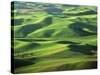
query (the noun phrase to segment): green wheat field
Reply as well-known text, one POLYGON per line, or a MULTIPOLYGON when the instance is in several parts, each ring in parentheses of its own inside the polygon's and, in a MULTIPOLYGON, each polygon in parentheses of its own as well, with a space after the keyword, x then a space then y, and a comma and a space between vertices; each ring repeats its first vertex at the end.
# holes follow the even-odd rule
POLYGON ((10 13, 15 14, 11 16, 11 21, 13 22, 11 26, 11 30, 14 34, 12 40, 12 48, 14 51, 15 52, 11 55, 14 57, 14 69, 15 67, 14 73, 28 73, 41 72, 60 71, 73 70, 92 69, 96 69, 97 67, 97 7, 95 6, 72 5, 62 4, 39 3, 35 2, 26 2, 14 1, 16 2, 12 2, 11 9, 12 9, 10 13))

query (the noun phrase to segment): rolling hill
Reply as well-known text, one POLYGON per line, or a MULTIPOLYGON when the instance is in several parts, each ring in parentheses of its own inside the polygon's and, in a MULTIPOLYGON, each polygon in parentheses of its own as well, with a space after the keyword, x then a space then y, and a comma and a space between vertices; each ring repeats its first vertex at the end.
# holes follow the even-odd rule
POLYGON ((94 6, 83 6, 77 5, 57 4, 42 3, 30 2, 24 2, 14 1, 16 2, 12 2, 12 12, 11 21, 13 22, 11 26, 12 27, 11 30, 14 34, 12 40, 12 48, 14 51, 13 58, 14 56, 14 62, 15 69, 14 73, 20 73, 39 72, 55 71, 72 70, 89 69, 93 69, 97 68, 97 8, 94 6))

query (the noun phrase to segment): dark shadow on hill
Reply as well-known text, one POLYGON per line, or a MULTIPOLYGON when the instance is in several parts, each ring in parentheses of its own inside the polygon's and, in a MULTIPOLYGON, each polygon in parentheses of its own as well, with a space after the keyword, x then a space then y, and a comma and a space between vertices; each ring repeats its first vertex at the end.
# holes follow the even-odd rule
POLYGON ((62 13, 63 9, 62 9, 55 7, 47 7, 44 11, 48 12, 48 14, 58 13, 62 13))
POLYGON ((64 44, 79 44, 79 43, 68 41, 59 41, 55 43, 64 44))
POLYGON ((20 33, 23 35, 21 36, 16 36, 17 38, 20 37, 24 37, 28 35, 29 33, 33 32, 38 29, 42 28, 51 24, 52 24, 52 17, 48 17, 46 18, 45 19, 45 20, 37 24, 26 25, 21 28, 17 33, 19 34, 20 33))
POLYGON ((52 7, 48 7, 43 11, 45 11, 49 14, 53 15, 55 17, 63 18, 67 18, 67 15, 62 13, 63 11, 63 9, 55 7, 50 6, 52 7))
POLYGON ((90 45, 86 44, 87 45, 71 45, 69 46, 70 50, 74 52, 78 52, 88 55, 94 54, 97 50, 97 47, 95 46, 90 45))
POLYGON ((32 39, 34 38, 30 39, 32 38, 28 39, 27 38, 23 39, 20 39, 22 38, 16 40, 27 42, 33 42, 44 41, 48 41, 48 39, 32 39))
POLYGON ((21 67, 24 66, 31 65, 36 63, 36 58, 34 58, 34 60, 22 59, 15 59, 14 62, 15 68, 21 67))
POLYGON ((24 19, 11 19, 11 22, 13 22, 14 26, 19 25, 23 24, 21 23, 24 22, 24 19))
POLYGON ((55 29, 49 29, 44 32, 43 37, 48 38, 48 37, 52 37, 52 35, 55 31, 55 29))
POLYGON ((41 45, 37 43, 32 43, 27 45, 26 45, 23 47, 27 50, 34 49, 35 47, 39 47, 41 45))
POLYGON ((94 26, 89 24, 78 22, 74 22, 76 23, 71 23, 73 24, 69 25, 69 29, 70 27, 73 31, 74 32, 79 35, 82 36, 84 36, 95 35, 97 30, 96 26, 94 26), (91 30, 92 32, 87 31, 83 30, 85 28, 91 30))

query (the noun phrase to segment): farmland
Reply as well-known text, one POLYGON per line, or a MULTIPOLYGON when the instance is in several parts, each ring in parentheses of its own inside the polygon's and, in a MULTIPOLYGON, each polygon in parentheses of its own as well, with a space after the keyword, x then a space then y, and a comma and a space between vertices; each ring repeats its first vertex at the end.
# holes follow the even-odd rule
POLYGON ((13 23, 13 25, 11 25, 11 30, 14 34, 12 39, 13 41, 12 48, 14 51, 14 56, 13 54, 15 65, 14 63, 15 69, 14 73, 21 73, 38 72, 57 71, 73 70, 88 69, 93 69, 97 68, 97 8, 94 6, 83 6, 77 5, 57 4, 41 3, 29 2, 14 2, 14 5, 12 2, 12 14, 11 19, 13 23))

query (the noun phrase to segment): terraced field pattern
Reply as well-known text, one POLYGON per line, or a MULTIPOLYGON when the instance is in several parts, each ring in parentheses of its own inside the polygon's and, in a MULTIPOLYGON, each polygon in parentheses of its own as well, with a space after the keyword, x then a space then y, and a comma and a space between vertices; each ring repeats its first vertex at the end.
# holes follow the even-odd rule
POLYGON ((11 29, 12 33, 14 34, 12 40, 12 48, 14 51, 15 52, 11 55, 14 57, 14 65, 15 69, 14 73, 24 73, 41 72, 60 71, 73 70, 92 69, 98 68, 97 67, 97 7, 95 6, 74 5, 62 4, 58 4, 31 2, 26 2, 14 1, 16 2, 12 2, 12 11, 11 11, 13 15, 11 17, 12 22, 11 29))

